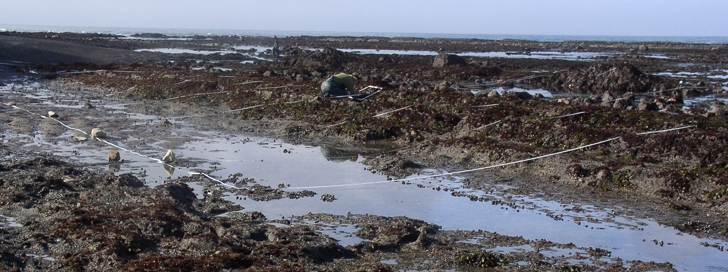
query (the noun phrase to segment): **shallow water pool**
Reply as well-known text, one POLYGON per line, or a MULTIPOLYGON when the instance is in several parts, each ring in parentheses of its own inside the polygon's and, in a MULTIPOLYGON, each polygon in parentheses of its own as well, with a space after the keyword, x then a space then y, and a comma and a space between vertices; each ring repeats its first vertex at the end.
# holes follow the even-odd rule
MULTIPOLYGON (((19 145, 27 149, 49 152, 86 164, 89 168, 120 173, 133 173, 152 186, 195 172, 204 171, 217 181, 238 173, 260 184, 276 188, 282 183, 287 191, 308 189, 316 192, 317 196, 298 199, 283 199, 264 202, 243 198, 229 192, 223 197, 244 207, 244 211, 261 211, 269 220, 310 213, 353 214, 372 214, 386 216, 407 216, 440 225, 445 229, 483 230, 530 239, 545 239, 560 243, 573 243, 581 247, 603 248, 612 252, 611 257, 673 263, 678 270, 693 271, 726 271, 728 267, 724 260, 728 257, 728 252, 716 249, 721 246, 728 247, 725 241, 695 237, 661 225, 648 218, 634 218, 621 215, 619 211, 628 207, 615 206, 609 209, 601 209, 587 204, 573 203, 565 204, 527 196, 502 193, 510 186, 488 171, 470 173, 492 181, 490 188, 482 191, 463 188, 460 182, 466 177, 458 175, 433 177, 447 172, 442 169, 428 169, 405 180, 397 180, 371 171, 362 163, 363 157, 355 152, 337 150, 336 146, 318 146, 296 145, 269 138, 247 136, 218 131, 201 131, 185 121, 188 117, 165 116, 175 125, 168 127, 166 137, 147 139, 135 136, 135 132, 148 128, 163 117, 128 112, 126 106, 96 96, 97 109, 118 117, 113 122, 126 122, 124 126, 130 128, 122 138, 112 135, 106 139, 112 146, 97 142, 80 142, 71 140, 75 132, 70 121, 63 133, 26 135, 7 129, 1 143, 19 145), (171 168, 158 161, 167 149, 173 149, 180 161, 186 161, 191 166, 171 168), (125 162, 115 165, 106 164, 106 150, 118 147, 125 162), (453 190, 481 197, 488 201, 472 201, 467 197, 452 196, 453 190), (335 196, 334 202, 321 201, 323 193, 335 196)), ((15 114, 26 115, 33 121, 41 122, 43 113, 48 110, 70 110, 81 105, 85 99, 51 91, 30 85, 1 86, 3 104, 20 96, 44 101, 18 105, 15 114), (75 99, 78 103, 66 103, 75 99)), ((352 229, 337 229, 339 238, 351 237, 352 229)), ((198 195, 202 195, 203 185, 191 184, 198 195)), ((357 243, 355 239, 346 243, 357 243)))

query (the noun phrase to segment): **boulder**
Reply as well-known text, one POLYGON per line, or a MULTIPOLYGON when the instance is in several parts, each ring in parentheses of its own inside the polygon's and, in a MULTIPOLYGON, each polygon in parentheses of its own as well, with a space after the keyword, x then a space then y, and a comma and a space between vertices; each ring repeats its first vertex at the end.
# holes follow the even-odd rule
POLYGON ((602 102, 610 102, 614 100, 615 98, 615 97, 611 92, 607 91, 608 92, 604 92, 604 94, 602 96, 602 102))
POLYGON ((111 162, 118 162, 121 160, 119 151, 117 150, 110 150, 112 151, 108 151, 108 161, 111 162))
POLYGON ((87 101, 87 103, 86 101, 82 107, 83 108, 88 109, 92 109, 96 107, 89 102, 91 101, 87 101))
POLYGON ((443 67, 448 66, 463 65, 463 66, 467 65, 467 63, 465 59, 459 56, 451 54, 443 53, 439 53, 435 58, 433 63, 433 67, 443 67))
POLYGON ((637 110, 640 111, 656 111, 659 109, 656 103, 652 103, 647 101, 647 99, 643 98, 640 101, 640 102, 637 107, 637 110))
POLYGON ((171 149, 166 152, 166 154, 162 157, 162 161, 166 163, 169 163, 174 162, 175 158, 175 155, 171 149))
POLYGON ((613 108, 620 109, 626 109, 631 103, 625 99, 623 98, 617 98, 612 106, 613 108))
POLYGON ((91 136, 97 138, 105 138, 107 136, 105 132, 100 128, 93 128, 91 132, 91 136))
POLYGON ((714 106, 714 107, 707 111, 705 114, 706 117, 710 117, 714 116, 721 117, 725 117, 726 115, 726 111, 721 108, 717 106, 714 106))
POLYGON ((160 121, 157 125, 157 127, 172 127, 173 125, 168 119, 164 118, 160 120, 160 121))

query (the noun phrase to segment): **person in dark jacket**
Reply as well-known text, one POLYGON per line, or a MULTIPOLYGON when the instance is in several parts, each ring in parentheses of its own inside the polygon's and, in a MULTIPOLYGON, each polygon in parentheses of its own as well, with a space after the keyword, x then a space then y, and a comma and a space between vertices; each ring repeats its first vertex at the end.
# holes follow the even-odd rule
POLYGON ((342 96, 356 94, 356 91, 354 87, 354 81, 353 76, 345 73, 340 73, 330 77, 325 81, 321 85, 321 91, 318 96, 321 97, 342 96))

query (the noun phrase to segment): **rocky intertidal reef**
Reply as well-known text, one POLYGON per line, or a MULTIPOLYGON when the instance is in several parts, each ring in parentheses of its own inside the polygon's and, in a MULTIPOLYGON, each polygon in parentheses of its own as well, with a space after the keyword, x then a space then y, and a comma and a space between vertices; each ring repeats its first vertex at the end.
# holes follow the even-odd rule
MULTIPOLYGON (((102 84, 121 95, 161 100, 165 99, 205 105, 226 105, 234 118, 283 125, 282 130, 256 131, 300 140, 326 137, 368 142, 388 141, 407 147, 397 153, 408 160, 428 164, 447 163, 441 160, 445 155, 450 162, 473 166, 499 164, 548 154, 608 140, 605 144, 580 151, 578 156, 549 159, 535 162, 528 166, 542 168, 528 172, 547 181, 557 181, 569 186, 586 187, 604 193, 625 193, 649 197, 661 202, 669 209, 674 203, 701 210, 705 209, 720 213, 724 204, 722 195, 718 193, 725 185, 726 157, 726 121, 725 110, 712 113, 677 110, 665 100, 662 106, 633 98, 640 93, 616 91, 632 89, 618 85, 604 88, 613 90, 585 101, 524 97, 513 95, 481 95, 449 88, 403 87, 392 88, 396 81, 405 82, 417 80, 360 72, 358 83, 385 86, 382 94, 363 102, 342 100, 316 99, 318 83, 313 78, 300 80, 286 71, 267 74, 258 72, 221 74, 202 71, 172 70, 154 66, 118 66, 124 73, 109 71, 71 75, 63 79, 90 85, 102 84), (632 104, 624 107, 614 107, 621 99, 632 104), (573 174, 572 164, 583 168, 578 174, 573 174), (362 78, 376 79, 368 82, 362 78)), ((632 66, 597 66, 594 70, 607 76, 606 81, 617 83, 606 74, 615 73, 619 79, 621 70, 627 71, 628 77, 642 77, 632 66)), ((378 164, 379 170, 398 176, 416 171, 420 166, 378 164)), ((504 170, 525 173, 525 168, 504 170)), ((724 234, 727 230, 719 228, 713 231, 724 234)), ((715 104, 713 108, 722 109, 725 105, 715 104)), ((271 65, 266 71, 281 69, 271 65)))
MULTIPOLYGON (((495 41, 404 38, 314 37, 282 37, 283 54, 277 59, 268 51, 236 49, 234 54, 172 54, 131 51, 143 48, 185 48, 195 50, 230 50, 245 45, 272 45, 271 37, 194 37, 183 41, 149 33, 139 40, 67 35, 2 33, 0 44, 5 50, 0 59, 31 54, 26 63, 10 62, 3 67, 37 78, 43 85, 70 92, 84 90, 125 103, 129 109, 157 116, 205 116, 188 122, 197 128, 274 137, 315 146, 336 142, 364 151, 364 145, 385 147, 374 152, 358 152, 369 170, 393 177, 409 176, 430 168, 452 170, 497 169, 498 181, 513 187, 504 192, 520 195, 536 194, 557 201, 618 207, 618 213, 650 218, 683 232, 725 240, 728 233, 726 118, 724 66, 727 51, 724 45, 649 43, 495 41), (383 87, 382 93, 365 101, 316 99, 321 80, 341 71, 355 74, 356 85, 383 87), (561 53, 600 51, 600 56, 568 59, 528 58, 543 50, 556 50, 561 53), (396 54, 359 54, 342 48, 426 50, 438 55, 396 54), (460 52, 508 51, 506 57, 470 57, 460 52), (22 40, 29 47, 50 49, 24 51, 4 43, 6 37, 22 40), (63 55, 61 45, 83 44, 63 55), (151 106, 150 100, 165 106, 151 106)), ((136 175, 94 172, 44 153, 35 153, 9 140, 0 149, 5 156, 0 164, 0 215, 7 219, 2 232, 2 269, 47 270, 180 269, 187 266, 197 270, 256 269, 261 271, 360 270, 368 271, 472 269, 592 271, 601 270, 673 270, 672 264, 624 260, 610 256, 612 250, 500 235, 485 231, 452 231, 424 221, 405 217, 314 214, 274 219, 223 200, 232 196, 257 201, 298 200, 315 197, 317 203, 339 205, 342 195, 291 190, 285 182, 275 188, 235 176, 223 181, 247 188, 226 188, 199 175, 170 180, 152 188, 136 175), (352 226, 356 243, 346 244, 323 233, 330 226, 352 226), (571 254, 555 257, 544 252, 567 248, 571 254), (207 188, 198 197, 188 184, 201 184, 207 188)), ((48 118, 35 123, 17 114, 10 101, 1 111, 8 131, 54 137, 65 130, 48 118)), ((473 192, 453 191, 451 195, 522 211, 526 207, 510 200, 496 200, 473 192)), ((465 189, 489 190, 490 179, 472 174, 461 182, 465 189)), ((75 117, 60 109, 55 118, 70 122, 75 117)), ((705 246, 720 252, 723 244, 706 242, 705 246)), ((653 241, 657 247, 670 246, 670 241, 653 241)), ((553 220, 564 220, 561 214, 547 214, 553 220)), ((192 166, 193 162, 181 160, 174 164, 192 166)), ((159 122, 156 128, 169 128, 169 123, 159 122)), ((578 225, 597 219, 573 220, 578 225)), ((437 191, 441 186, 417 185, 437 191)), ((39 102, 37 96, 21 102, 39 102)))

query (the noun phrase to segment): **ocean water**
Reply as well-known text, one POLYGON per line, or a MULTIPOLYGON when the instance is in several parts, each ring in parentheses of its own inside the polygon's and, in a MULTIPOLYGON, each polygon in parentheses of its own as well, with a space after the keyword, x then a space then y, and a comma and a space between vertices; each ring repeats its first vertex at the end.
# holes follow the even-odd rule
POLYGON ((517 40, 527 40, 543 42, 586 41, 632 42, 670 42, 715 44, 728 43, 728 37, 724 36, 606 36, 574 35, 529 35, 507 34, 474 34, 452 33, 406 33, 384 32, 334 32, 312 31, 283 31, 261 30, 217 29, 182 29, 160 28, 135 28, 101 27, 46 26, 32 25, 16 25, 0 24, 0 32, 7 31, 36 32, 67 32, 129 35, 143 33, 158 33, 173 36, 218 35, 263 36, 271 36, 276 35, 280 37, 295 36, 341 36, 364 37, 391 37, 438 38, 467 39, 498 40, 512 39, 517 40))

